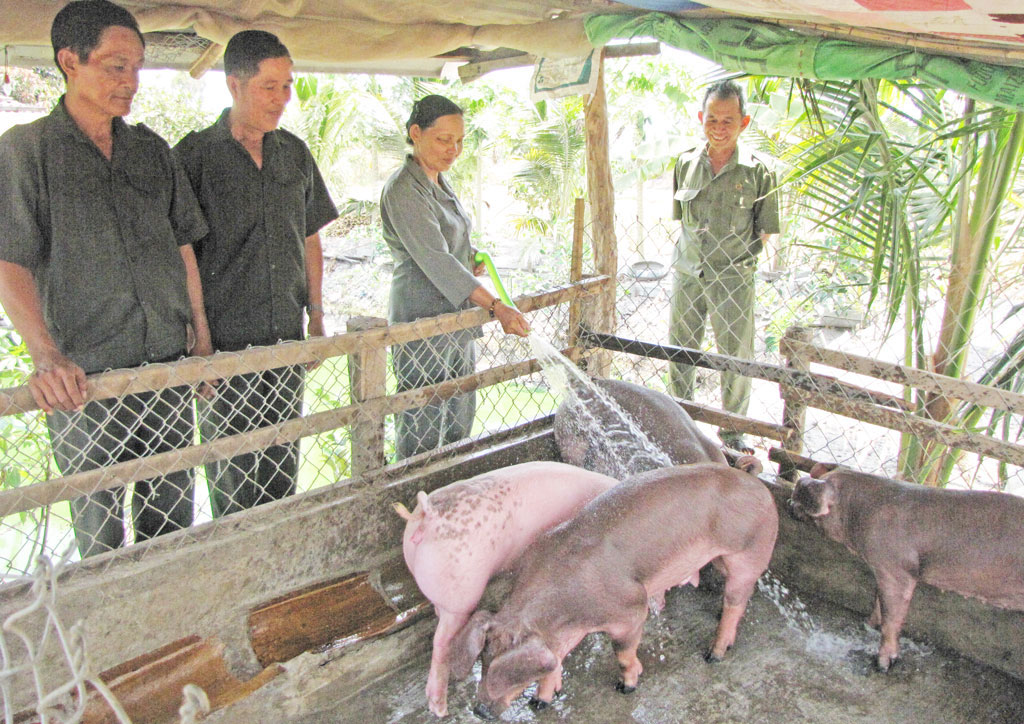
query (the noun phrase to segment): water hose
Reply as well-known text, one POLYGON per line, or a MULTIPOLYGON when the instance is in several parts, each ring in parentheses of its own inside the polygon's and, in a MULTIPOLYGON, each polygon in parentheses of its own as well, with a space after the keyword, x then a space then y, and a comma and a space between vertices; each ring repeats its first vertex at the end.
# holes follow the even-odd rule
POLYGON ((516 305, 512 301, 505 289, 489 254, 483 251, 478 251, 475 255, 474 260, 475 264, 484 264, 491 280, 501 301, 508 306, 517 309, 516 305))

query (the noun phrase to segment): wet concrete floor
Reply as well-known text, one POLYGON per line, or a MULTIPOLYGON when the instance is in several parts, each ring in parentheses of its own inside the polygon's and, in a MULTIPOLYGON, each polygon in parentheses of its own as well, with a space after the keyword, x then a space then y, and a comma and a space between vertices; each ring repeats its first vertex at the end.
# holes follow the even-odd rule
MULTIPOLYGON (((806 600, 806 612, 799 611, 800 599, 788 595, 785 616, 764 591, 754 594, 736 644, 723 663, 708 665, 701 656, 714 635, 721 595, 716 590, 685 588, 670 590, 663 614, 649 618, 639 654, 645 669, 638 689, 632 696, 616 693, 617 669, 609 640, 602 635, 589 636, 565 660, 564 691, 547 711, 533 712, 524 695, 501 718, 508 722, 573 722, 577 724, 669 724, 697 721, 702 724, 815 723, 842 724, 1024 724, 1024 682, 929 646, 904 639, 902 661, 886 675, 871 668, 878 635, 848 611, 820 601, 806 600)), ((424 688, 429 661, 428 645, 414 647, 406 663, 384 679, 377 681, 334 710, 303 716, 300 724, 413 724, 437 721, 426 707, 424 688)), ((450 687, 448 723, 463 724, 480 722, 471 712, 480 665, 469 678, 450 687)), ((431 635, 432 621, 417 636, 431 635)))

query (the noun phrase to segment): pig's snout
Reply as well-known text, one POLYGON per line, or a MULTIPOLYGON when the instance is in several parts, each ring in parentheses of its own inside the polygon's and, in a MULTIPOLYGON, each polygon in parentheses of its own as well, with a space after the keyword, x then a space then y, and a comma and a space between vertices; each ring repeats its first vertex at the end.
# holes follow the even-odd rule
POLYGON ((498 719, 498 717, 488 705, 482 702, 478 702, 473 709, 474 714, 479 718, 490 721, 498 719))
POLYGON ((799 521, 805 521, 809 520, 809 517, 796 501, 791 497, 787 502, 787 509, 790 516, 799 521))

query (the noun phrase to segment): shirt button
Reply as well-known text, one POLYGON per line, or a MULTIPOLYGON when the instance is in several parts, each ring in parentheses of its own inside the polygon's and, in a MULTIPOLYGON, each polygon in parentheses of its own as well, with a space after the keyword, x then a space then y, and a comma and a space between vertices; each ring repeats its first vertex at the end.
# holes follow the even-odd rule
POLYGON ((275 264, 271 264, 270 267, 271 270, 275 270, 276 269, 276 265, 275 264))

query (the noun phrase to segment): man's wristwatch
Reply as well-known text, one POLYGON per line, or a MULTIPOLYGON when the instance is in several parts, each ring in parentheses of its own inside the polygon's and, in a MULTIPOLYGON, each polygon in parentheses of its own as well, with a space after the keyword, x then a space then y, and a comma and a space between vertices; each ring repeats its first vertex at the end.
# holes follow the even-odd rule
POLYGON ((311 315, 314 313, 318 313, 323 314, 324 310, 322 305, 308 304, 307 303, 306 308, 307 313, 311 315))
POLYGON ((495 310, 496 305, 499 303, 500 299, 495 297, 490 304, 488 308, 489 317, 493 319, 496 315, 495 310))

